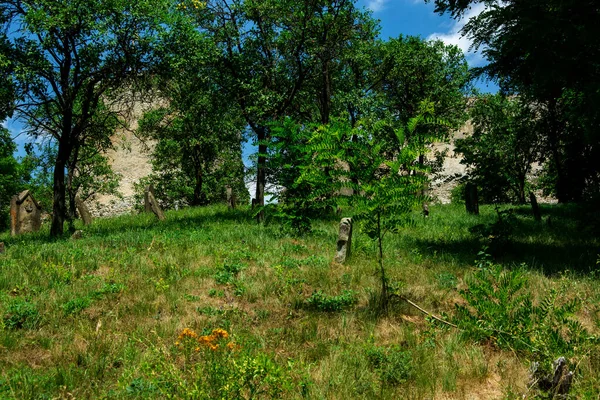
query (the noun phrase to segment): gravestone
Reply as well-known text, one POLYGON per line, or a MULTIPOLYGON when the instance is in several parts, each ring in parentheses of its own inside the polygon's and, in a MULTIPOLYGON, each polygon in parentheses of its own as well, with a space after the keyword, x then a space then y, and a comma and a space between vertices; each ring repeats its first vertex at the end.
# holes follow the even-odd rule
POLYGON ((151 191, 147 191, 146 194, 147 199, 149 203, 151 211, 153 212, 160 221, 164 221, 166 219, 164 213, 155 198, 153 193, 151 191))
POLYGON ((83 201, 78 197, 77 196, 75 200, 76 204, 77 210, 81 219, 82 219, 84 225, 88 225, 92 224, 93 219, 91 214, 89 210, 83 201))
POLYGON ((41 227, 41 207, 33 197, 29 191, 25 190, 11 199, 11 207, 10 211, 11 219, 11 235, 14 236, 25 233, 39 231, 41 227))
POLYGON ((3 242, 0 242, 0 254, 3 254, 5 251, 5 246, 3 242))
POLYGON ((479 215, 478 196, 477 190, 477 186, 470 182, 465 185, 465 199, 466 211, 470 214, 479 215))
POLYGON ((529 192, 530 202, 535 221, 539 222, 543 219, 542 218, 540 210, 535 194, 533 192, 529 192))
POLYGON ((350 257, 351 253, 352 231, 352 218, 343 218, 340 223, 339 228, 339 235, 337 243, 337 252, 335 258, 335 262, 342 264, 350 257))
POLYGON ((78 240, 83 238, 83 231, 79 230, 76 230, 71 237, 72 240, 78 240))
POLYGON ((235 209, 237 205, 237 201, 236 196, 233 190, 233 188, 229 187, 226 188, 227 199, 227 203, 229 208, 231 209, 235 209))
POLYGON ((144 194, 144 209, 146 213, 150 213, 153 212, 151 204, 149 197, 150 193, 154 198, 155 196, 154 186, 151 184, 146 187, 144 194))
POLYGON ((423 215, 426 219, 429 215, 429 208, 427 203, 423 203, 422 208, 423 215))

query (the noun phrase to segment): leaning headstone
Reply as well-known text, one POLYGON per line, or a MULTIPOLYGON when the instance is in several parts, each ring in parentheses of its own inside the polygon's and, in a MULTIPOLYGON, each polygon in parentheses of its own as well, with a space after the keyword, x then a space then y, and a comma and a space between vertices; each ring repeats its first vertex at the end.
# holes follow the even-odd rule
POLYGON ((156 216, 160 221, 164 221, 166 219, 164 213, 155 198, 153 193, 151 191, 147 191, 147 196, 150 206, 151 210, 156 216))
POLYGON ((422 208, 423 215, 426 219, 429 215, 429 208, 427 203, 423 203, 422 208))
POLYGON ((340 264, 345 262, 349 258, 351 254, 352 230, 352 218, 343 218, 340 223, 339 228, 339 235, 337 243, 337 252, 335 257, 335 261, 340 264))
POLYGON ((10 212, 11 218, 11 235, 14 236, 24 233, 40 231, 41 225, 41 207, 33 197, 30 192, 26 190, 15 196, 11 200, 11 208, 10 212))
POLYGON ((470 182, 465 185, 465 199, 466 211, 470 214, 479 215, 478 196, 477 190, 477 186, 470 182))
POLYGON ((78 197, 75 199, 77 210, 82 220, 84 225, 88 225, 92 224, 93 219, 91 214, 89 210, 83 201, 78 197))
POLYGON ((529 192, 530 202, 535 221, 539 222, 543 219, 542 218, 540 210, 536 197, 533 192, 529 192))
POLYGON ((566 359, 563 356, 553 362, 553 374, 545 374, 540 368, 539 362, 532 363, 530 370, 530 386, 532 387, 537 385, 540 390, 550 395, 552 399, 565 399, 569 397, 569 392, 572 385, 574 376, 573 372, 569 370, 566 359))
POLYGON ((0 242, 0 254, 3 254, 5 251, 5 246, 3 242, 0 242))
POLYGON ((154 188, 152 184, 151 184, 146 187, 144 194, 144 208, 145 212, 149 213, 153 212, 151 204, 149 197, 151 194, 154 198, 155 196, 154 188))
POLYGON ((235 209, 237 204, 237 201, 236 196, 233 190, 233 188, 229 187, 226 188, 227 199, 227 203, 229 208, 231 209, 235 209))

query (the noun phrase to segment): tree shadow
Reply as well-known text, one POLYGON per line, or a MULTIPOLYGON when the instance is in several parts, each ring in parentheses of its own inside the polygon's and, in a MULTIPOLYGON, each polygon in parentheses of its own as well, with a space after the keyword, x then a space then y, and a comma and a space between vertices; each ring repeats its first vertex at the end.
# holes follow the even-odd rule
POLYGON ((525 205, 512 208, 504 216, 506 223, 506 234, 497 234, 489 229, 490 223, 479 225, 484 229, 469 229, 473 232, 456 240, 447 240, 442 237, 431 239, 415 239, 414 243, 423 255, 443 254, 459 265, 473 266, 479 252, 483 249, 494 257, 495 261, 508 267, 516 265, 525 264, 528 268, 538 270, 550 275, 569 270, 580 273, 588 273, 598 268, 597 261, 600 257, 600 217, 594 215, 587 207, 579 205, 542 205, 543 221, 535 221, 530 207, 525 205))

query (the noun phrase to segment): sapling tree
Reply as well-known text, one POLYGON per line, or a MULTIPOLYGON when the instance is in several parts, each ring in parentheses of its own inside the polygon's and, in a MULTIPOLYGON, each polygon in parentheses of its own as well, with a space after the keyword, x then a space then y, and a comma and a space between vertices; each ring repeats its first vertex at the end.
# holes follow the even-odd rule
POLYGON ((286 200, 294 202, 290 208, 303 210, 307 207, 315 207, 330 200, 329 195, 332 191, 336 192, 335 202, 342 206, 348 206, 354 220, 359 222, 368 236, 376 242, 381 288, 380 309, 386 312, 390 295, 384 260, 384 238, 409 221, 411 211, 424 200, 422 190, 426 180, 425 168, 414 162, 425 150, 418 140, 412 140, 416 128, 431 124, 439 126, 439 121, 434 121, 422 114, 410 119, 405 127, 397 128, 388 120, 359 120, 353 126, 349 119, 334 120, 329 125, 299 128, 288 122, 283 128, 294 131, 307 130, 308 138, 303 146, 294 147, 295 157, 300 156, 301 164, 291 169, 292 175, 291 189, 301 188, 305 191, 294 196, 287 195, 286 200), (377 138, 393 134, 397 141, 397 150, 393 157, 388 157, 387 144, 377 138))

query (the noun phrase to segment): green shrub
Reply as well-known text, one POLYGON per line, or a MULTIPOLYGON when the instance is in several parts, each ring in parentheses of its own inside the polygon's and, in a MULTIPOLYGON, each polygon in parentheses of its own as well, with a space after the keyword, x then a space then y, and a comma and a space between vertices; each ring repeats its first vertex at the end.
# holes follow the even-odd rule
POLYGON ((324 312, 334 312, 341 311, 346 308, 348 308, 356 304, 358 300, 357 297, 356 292, 351 290, 344 290, 341 295, 335 296, 325 295, 322 291, 315 291, 309 298, 305 300, 305 304, 306 308, 324 312))
POLYGON ((10 330, 23 329, 35 329, 40 325, 41 319, 36 305, 25 300, 18 300, 9 304, 5 313, 3 316, 3 323, 5 328, 10 330))
POLYGON ((411 353, 396 346, 387 347, 377 346, 371 346, 366 349, 366 356, 372 369, 377 373, 383 385, 397 386, 407 381, 411 377, 413 368, 412 361, 412 357, 411 353))
POLYGON ((487 342, 504 349, 508 349, 533 355, 536 359, 547 359, 561 355, 566 356, 573 353, 576 347, 588 343, 588 334, 580 322, 573 318, 573 314, 580 308, 578 299, 568 300, 560 299, 557 292, 553 290, 547 295, 541 298, 538 305, 534 305, 532 294, 528 290, 529 281, 523 269, 507 270, 487 262, 476 272, 466 279, 467 288, 459 291, 466 301, 467 305, 457 304, 454 322, 468 338, 481 342, 487 342))

